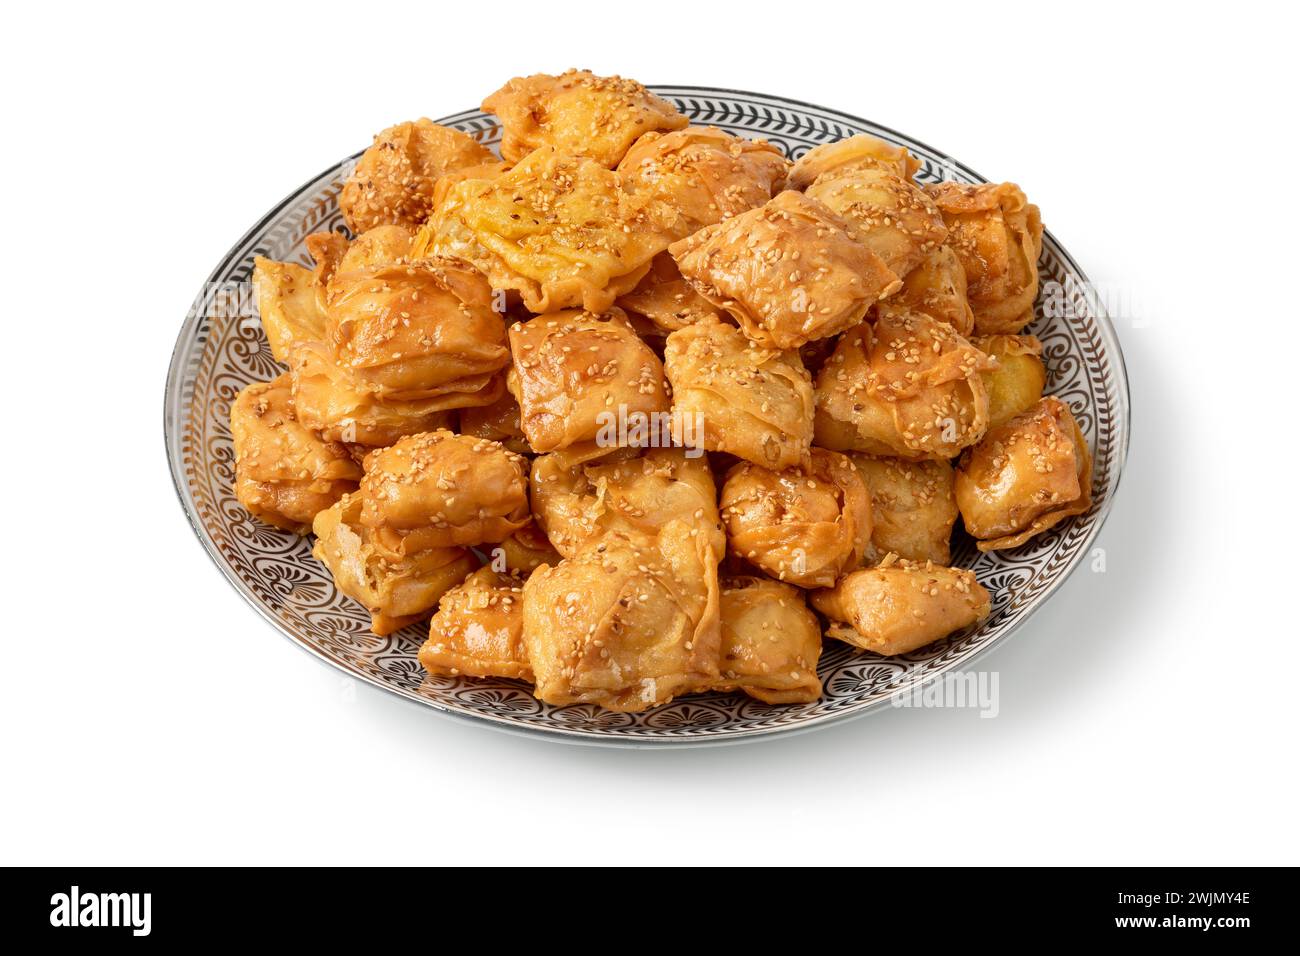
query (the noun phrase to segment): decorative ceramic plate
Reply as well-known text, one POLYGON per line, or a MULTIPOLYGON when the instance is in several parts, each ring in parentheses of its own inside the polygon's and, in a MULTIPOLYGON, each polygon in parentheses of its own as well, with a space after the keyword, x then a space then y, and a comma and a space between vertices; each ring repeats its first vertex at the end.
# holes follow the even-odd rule
MULTIPOLYGON (((770 706, 741 695, 684 697, 639 715, 607 712, 590 705, 555 707, 537 701, 524 683, 504 679, 475 681, 426 675, 415 657, 427 629, 417 625, 383 638, 370 633, 368 612, 337 591, 327 570, 311 556, 308 540, 259 524, 237 503, 233 492, 234 462, 229 424, 230 405, 241 387, 279 375, 248 291, 255 255, 310 264, 303 241, 311 232, 346 229, 336 199, 353 161, 348 159, 313 178, 264 216, 217 265, 182 327, 171 363, 165 397, 166 443, 176 488, 196 534, 220 570, 247 601, 289 639, 355 678, 454 716, 482 721, 483 725, 573 741, 646 746, 723 743, 815 728, 869 712, 928 678, 963 668, 1025 623, 1087 556, 1113 500, 1127 449, 1129 402, 1124 364, 1115 330, 1078 266, 1050 232, 1045 235, 1039 268, 1042 286, 1034 323, 1026 330, 1042 339, 1049 376, 1046 392, 1069 403, 1095 455, 1093 508, 1012 551, 981 554, 959 533, 954 543, 954 565, 972 568, 992 595, 992 613, 982 624, 902 657, 884 658, 830 640, 820 663, 823 699, 807 705, 770 706)), ((980 182, 984 178, 927 145, 853 115, 773 96, 709 88, 653 87, 695 123, 715 125, 737 135, 767 138, 794 159, 815 146, 864 132, 906 147, 923 163, 918 180, 980 182)), ((495 148, 501 133, 494 117, 472 109, 441 120, 495 148)))

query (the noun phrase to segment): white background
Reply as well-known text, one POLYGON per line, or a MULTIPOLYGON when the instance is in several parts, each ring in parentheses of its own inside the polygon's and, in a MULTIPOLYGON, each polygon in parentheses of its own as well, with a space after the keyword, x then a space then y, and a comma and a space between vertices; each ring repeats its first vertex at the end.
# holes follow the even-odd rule
POLYGON ((507 863, 511 862, 1207 863, 1298 863, 1297 825, 1296 427, 1297 217, 1294 25, 1243 2, 1217 16, 1184 6, 1082 4, 1073 14, 1048 4, 773 4, 545 3, 513 4, 224 4, 203 15, 186 7, 64 9, 25 3, 9 9, 3 40, 6 384, 3 691, 0 695, 0 863, 507 863), (470 108, 508 77, 576 65, 661 82, 769 91, 842 109, 911 133, 993 177, 1018 181, 1092 278, 1141 300, 1120 322, 1135 406, 1131 458, 1101 543, 1108 571, 1080 570, 1033 621, 984 662, 1000 672, 1001 713, 890 710, 821 732, 737 747, 674 752, 591 749, 521 739, 463 724, 345 679, 272 631, 220 577, 186 525, 166 468, 161 419, 164 378, 175 335, 196 289, 236 238, 287 193, 394 121, 470 108))

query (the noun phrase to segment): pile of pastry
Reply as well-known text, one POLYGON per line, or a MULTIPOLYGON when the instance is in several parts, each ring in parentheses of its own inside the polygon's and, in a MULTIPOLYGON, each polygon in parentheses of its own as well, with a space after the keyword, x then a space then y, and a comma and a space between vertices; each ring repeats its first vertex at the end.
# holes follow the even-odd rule
POLYGON ((1011 548, 1090 507, 1091 454, 1068 406, 1042 394, 1046 378, 1039 341, 1022 331, 1033 317, 1042 229, 1038 212, 1016 185, 918 184, 908 151, 862 135, 812 149, 792 163, 773 145, 690 124, 672 105, 632 80, 574 71, 511 80, 482 104, 502 125, 500 160, 469 135, 421 119, 384 130, 360 158, 338 198, 350 231, 309 237, 314 268, 259 259, 254 270, 259 309, 273 355, 289 369, 274 381, 248 386, 230 408, 239 501, 260 520, 316 539, 313 551, 345 594, 368 608, 376 634, 427 621, 420 661, 432 675, 524 679, 543 701, 639 712, 689 692, 742 692, 772 704, 810 702, 822 694, 816 666, 826 636, 884 656, 907 653, 987 617, 991 596, 970 571, 948 566, 956 517, 982 550, 1011 548))

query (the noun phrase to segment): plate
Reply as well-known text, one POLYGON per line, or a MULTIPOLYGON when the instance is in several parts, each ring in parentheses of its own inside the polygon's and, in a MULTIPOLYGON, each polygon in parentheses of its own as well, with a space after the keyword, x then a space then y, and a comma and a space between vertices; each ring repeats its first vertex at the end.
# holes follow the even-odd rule
MULTIPOLYGON (((819 668, 826 692, 820 702, 773 707, 743 696, 690 696, 637 715, 603 711, 591 705, 556 707, 541 703, 521 681, 429 677, 416 660, 425 630, 417 625, 383 638, 369 632, 369 613, 337 591, 327 570, 311 556, 308 540, 259 524, 238 504, 233 493, 234 459, 229 426, 230 405, 243 386, 281 373, 262 331, 250 287, 254 255, 311 265, 303 240, 313 231, 346 229, 336 201, 355 156, 310 179, 254 225, 212 272, 182 325, 171 363, 165 395, 165 435, 170 466, 181 503, 198 538, 229 583, 284 636, 347 674, 438 711, 496 728, 578 742, 638 746, 716 744, 809 730, 868 713, 946 671, 960 670, 1022 626, 1086 558, 1111 506, 1125 460, 1129 433, 1128 384, 1117 334, 1081 269, 1049 231, 1044 236, 1036 319, 1027 330, 1042 339, 1049 376, 1046 391, 1069 403, 1095 455, 1093 508, 1012 551, 980 554, 959 534, 954 544, 954 564, 972 568, 992 595, 992 612, 983 623, 911 654, 887 659, 829 641, 819 668)), ((814 146, 864 132, 908 148, 922 163, 918 180, 985 181, 966 166, 906 135, 843 112, 770 95, 700 87, 654 86, 654 91, 674 103, 695 124, 714 125, 740 136, 768 138, 794 160, 814 146)), ((469 133, 494 148, 501 133, 494 117, 473 109, 437 121, 469 133)))

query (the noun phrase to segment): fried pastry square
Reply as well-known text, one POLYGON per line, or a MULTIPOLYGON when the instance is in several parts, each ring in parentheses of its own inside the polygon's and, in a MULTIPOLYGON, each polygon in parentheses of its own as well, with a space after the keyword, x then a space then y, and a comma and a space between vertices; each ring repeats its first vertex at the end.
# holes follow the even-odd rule
POLYGON ((891 552, 909 560, 945 565, 950 564, 950 539, 958 511, 954 491, 954 470, 948 461, 912 461, 855 453, 851 456, 870 493, 873 519, 872 544, 876 556, 882 557, 891 552))
POLYGON ((773 471, 744 461, 729 470, 719 500, 731 552, 777 579, 806 588, 831 586, 841 575, 859 565, 871 541, 872 517, 869 493, 852 461, 844 455, 813 447, 810 470, 773 471))
POLYGON ((385 446, 404 436, 450 424, 450 410, 495 402, 504 392, 504 367, 508 362, 503 321, 490 307, 491 289, 468 265, 450 260, 410 261, 411 232, 403 227, 388 225, 369 230, 350 243, 338 233, 314 233, 306 242, 318 265, 314 276, 323 322, 320 339, 295 338, 288 349, 296 412, 303 423, 329 439, 370 446, 385 446))
POLYGON ((889 554, 877 567, 857 570, 843 577, 833 588, 813 592, 809 597, 813 606, 833 622, 826 635, 887 657, 910 652, 984 619, 990 612, 991 596, 971 571, 903 560, 889 554))
POLYGON ((979 444, 964 454, 956 473, 955 494, 966 530, 977 539, 977 547, 983 552, 1016 547, 1073 515, 1084 513, 1091 507, 1092 461, 1088 445, 1068 406, 1054 397, 1045 397, 1028 410, 989 431, 979 444))
POLYGON ((1016 184, 970 184, 946 182, 925 187, 941 210, 950 230, 947 241, 959 257, 967 276, 967 293, 975 318, 975 331, 979 334, 1019 333, 1033 318, 1033 306, 1038 290, 1037 264, 1041 249, 1043 227, 1038 206, 1031 204, 1016 184))
POLYGON ((464 546, 501 541, 530 521, 526 460, 495 442, 442 430, 408 437, 367 456, 360 488, 363 504, 359 521, 370 529, 389 529, 406 535, 417 548, 464 546))
POLYGON ((580 307, 596 312, 607 310, 619 295, 631 291, 646 273, 654 256, 666 248, 671 239, 625 199, 617 174, 593 161, 544 147, 527 155, 517 166, 493 180, 466 179, 451 186, 433 218, 418 234, 412 251, 418 256, 443 255, 464 259, 485 273, 493 288, 517 290, 529 312, 538 313, 580 307))
POLYGON ((835 142, 814 147, 797 160, 790 171, 789 184, 792 189, 805 190, 822 175, 848 173, 861 169, 881 169, 909 181, 920 167, 920 163, 906 148, 892 145, 878 138, 861 133, 835 142))
POLYGON ((989 428, 998 426, 1035 405, 1041 398, 1048 374, 1042 359, 1042 344, 1036 337, 1027 335, 994 335, 974 337, 972 343, 997 361, 997 368, 983 374, 990 405, 989 428))
POLYGON ((864 323, 843 335, 830 359, 822 366, 816 381, 815 443, 834 450, 851 450, 910 459, 948 459, 979 440, 988 425, 988 397, 981 374, 994 368, 994 360, 968 342, 950 326, 927 315, 883 304, 874 323, 864 323))
POLYGON ((428 398, 411 401, 381 398, 354 376, 351 369, 338 363, 332 349, 324 342, 309 342, 295 346, 289 358, 295 412, 301 422, 327 439, 371 447, 387 446, 408 435, 449 427, 454 423, 456 408, 492 403, 505 392, 504 376, 498 375, 468 391, 450 391, 428 398))
POLYGON ((516 678, 532 682, 533 677, 523 639, 523 599, 522 580, 483 567, 471 574, 460 584, 444 593, 430 622, 429 635, 417 654, 420 662, 431 675, 516 678))
POLYGON ((610 169, 617 165, 631 146, 642 134, 656 130, 676 130, 687 126, 689 120, 665 100, 652 93, 636 81, 619 77, 599 77, 588 71, 569 70, 557 76, 542 74, 515 78, 483 101, 481 109, 500 117, 503 130, 501 153, 508 162, 517 162, 539 146, 550 146, 573 155, 587 157, 610 169))
POLYGON ((809 341, 831 336, 860 322, 872 304, 898 290, 901 284, 878 256, 853 238, 850 225, 819 203, 797 192, 785 191, 761 207, 703 229, 668 247, 683 275, 704 298, 733 316, 748 337, 769 348, 794 349, 809 341))
POLYGON ((668 701, 677 695, 710 687, 719 677, 720 627, 716 553, 703 535, 689 535, 690 525, 672 520, 652 542, 613 533, 553 567, 539 567, 524 585, 524 639, 535 676, 537 697, 556 706, 586 702, 615 711, 641 711, 668 701))
POLYGON ((423 119, 399 124, 377 133, 373 144, 362 154, 339 195, 339 207, 353 232, 363 232, 377 225, 394 224, 417 227, 427 219, 431 210, 434 184, 438 178, 455 169, 491 162, 495 157, 469 135, 423 119))
POLYGON ((242 389, 231 407, 231 426, 235 456, 237 500, 256 517, 279 528, 306 535, 316 514, 335 503, 346 493, 356 490, 362 471, 342 444, 323 440, 297 421, 293 413, 289 377, 286 373, 271 382, 254 384, 242 389))
POLYGON ((540 453, 563 449, 580 442, 596 441, 612 417, 630 421, 634 416, 667 415, 670 407, 662 364, 652 350, 639 338, 620 309, 601 314, 573 310, 541 315, 508 329, 513 365, 507 385, 519 404, 521 426, 531 448, 540 453))
POLYGON ((808 703, 819 699, 822 688, 816 669, 822 646, 821 628, 814 614, 807 608, 803 592, 796 588, 765 577, 734 576, 722 579, 720 597, 721 641, 720 676, 711 689, 722 692, 741 691, 768 704, 808 703))
POLYGON ((650 204, 650 213, 675 238, 682 238, 700 229, 764 204, 783 187, 790 165, 778 149, 768 143, 735 136, 713 127, 691 127, 664 134, 651 132, 639 138, 617 166, 625 188, 635 195, 638 202, 650 204))
POLYGON ((805 195, 822 203, 851 224, 856 238, 879 256, 891 272, 899 279, 904 278, 944 241, 948 232, 942 213, 932 199, 906 175, 900 175, 884 164, 860 162, 838 165, 820 174, 806 189, 805 195))
POLYGON ((371 614, 373 632, 383 636, 426 617, 433 610, 441 596, 479 566, 472 553, 460 547, 423 549, 413 548, 405 536, 386 530, 376 531, 361 524, 362 495, 346 495, 333 506, 317 514, 312 526, 317 539, 311 553, 329 569, 340 591, 365 606, 371 614))
POLYGON ((493 377, 510 363, 504 320, 493 308, 493 292, 480 272, 461 260, 437 257, 407 262, 394 262, 345 272, 346 258, 329 283, 328 326, 337 363, 347 367, 362 389, 382 400, 417 401, 453 394, 477 393, 490 386, 493 377))
POLYGON ((924 313, 951 326, 961 335, 969 338, 974 328, 974 316, 967 297, 966 273, 952 247, 945 244, 932 249, 904 279, 902 288, 890 301, 890 305, 924 313))
POLYGON ((632 539, 654 539, 668 522, 678 520, 709 541, 710 547, 720 556, 726 547, 717 505, 717 493, 709 463, 705 457, 689 458, 681 448, 652 448, 639 455, 588 460, 561 452, 536 458, 530 475, 531 499, 536 519, 560 554, 571 557, 614 531, 632 539))
POLYGON ((708 320, 671 333, 665 347, 665 368, 671 387, 675 427, 680 434, 695 433, 705 450, 726 452, 776 471, 807 464, 813 431, 813 384, 797 353, 766 348, 750 341, 735 326, 708 320))

